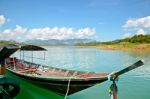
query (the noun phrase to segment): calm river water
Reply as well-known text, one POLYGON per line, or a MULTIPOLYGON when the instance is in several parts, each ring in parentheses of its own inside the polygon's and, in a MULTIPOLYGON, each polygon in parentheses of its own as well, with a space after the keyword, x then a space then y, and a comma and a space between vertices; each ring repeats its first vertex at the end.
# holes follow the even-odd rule
MULTIPOLYGON (((46 53, 46 60, 42 60, 34 59, 34 62, 43 64, 55 67, 70 69, 75 70, 85 71, 104 72, 111 72, 119 70, 139 60, 140 59, 144 59, 146 62, 144 66, 132 71, 125 74, 120 77, 118 83, 117 81, 118 89, 118 99, 150 99, 150 53, 146 52, 127 52, 119 51, 101 50, 93 48, 85 48, 65 47, 45 47, 49 50, 46 53)), ((25 81, 18 78, 21 84, 21 90, 20 94, 15 98, 18 99, 63 99, 63 97, 59 96, 54 93, 44 89, 31 84, 25 81)), ((105 82, 72 95, 67 98, 69 99, 110 99, 108 91, 109 87, 111 84, 110 80, 105 82)), ((33 56, 39 58, 44 58, 43 52, 35 52, 33 56)), ((26 55, 31 55, 31 52, 27 52, 26 55)), ((33 61, 29 58, 25 58, 29 61, 33 61)), ((19 56, 17 52, 14 56, 19 56)))

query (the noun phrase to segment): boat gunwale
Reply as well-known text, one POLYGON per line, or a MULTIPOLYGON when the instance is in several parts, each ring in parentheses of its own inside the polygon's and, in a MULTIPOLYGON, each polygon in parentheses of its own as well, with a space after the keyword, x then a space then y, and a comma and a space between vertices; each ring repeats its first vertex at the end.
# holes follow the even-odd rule
POLYGON ((67 80, 76 81, 82 81, 89 80, 87 81, 92 80, 96 80, 107 79, 107 76, 99 77, 92 77, 84 78, 70 77, 56 77, 48 76, 50 77, 46 76, 48 77, 44 76, 38 76, 28 75, 27 73, 27 75, 20 73, 16 73, 16 72, 12 70, 7 68, 7 70, 15 74, 27 77, 36 79, 47 80, 53 80, 57 81, 55 80, 62 81, 69 81, 67 80))
POLYGON ((60 68, 49 66, 44 65, 36 63, 33 63, 28 61, 17 59, 17 61, 26 63, 32 66, 34 65, 37 69, 39 67, 37 66, 42 66, 43 68, 47 67, 46 68, 59 70, 73 72, 81 73, 85 74, 83 73, 94 74, 98 74, 99 73, 104 74, 104 75, 97 77, 94 76, 90 77, 79 77, 75 76, 71 75, 73 76, 67 76, 69 77, 65 76, 61 77, 63 76, 58 77, 60 76, 41 76, 35 75, 37 76, 30 74, 32 75, 23 73, 18 73, 11 69, 7 68, 9 71, 22 75, 27 76, 31 78, 35 78, 39 79, 37 78, 43 79, 47 79, 62 80, 70 80, 68 79, 75 80, 80 80, 78 79, 83 80, 85 80, 94 79, 92 80, 96 79, 94 80, 98 79, 96 80, 106 78, 108 77, 106 76, 110 74, 106 72, 90 72, 86 71, 72 70, 60 68))

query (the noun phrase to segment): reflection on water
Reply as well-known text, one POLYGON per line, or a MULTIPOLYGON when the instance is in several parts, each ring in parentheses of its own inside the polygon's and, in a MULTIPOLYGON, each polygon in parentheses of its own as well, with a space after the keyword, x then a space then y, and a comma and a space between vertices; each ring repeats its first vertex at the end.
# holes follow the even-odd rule
MULTIPOLYGON (((150 53, 146 52, 128 52, 116 51, 100 50, 92 48, 84 48, 64 47, 45 47, 49 50, 46 53, 46 60, 42 60, 34 59, 33 61, 37 63, 43 64, 55 67, 70 69, 77 70, 87 71, 104 72, 110 72, 114 71, 119 70, 139 60, 140 59, 144 59, 146 63, 145 64, 145 65, 124 75, 120 77, 120 81, 118 82, 119 90, 119 99, 149 99, 150 97, 149 93, 150 91, 150 53)), ((111 83, 112 82, 107 81, 107 82, 100 84, 86 90, 80 92, 70 96, 69 95, 69 99, 110 99, 109 95, 108 94, 108 88, 111 83)), ((43 58, 43 52, 35 52, 33 57, 42 58, 43 58)), ((33 53, 29 52, 25 54, 27 55, 31 55, 33 53)), ((27 59, 25 60, 32 61, 32 60, 28 58, 24 58, 27 59)), ((16 53, 15 56, 19 56, 19 53, 16 53)))

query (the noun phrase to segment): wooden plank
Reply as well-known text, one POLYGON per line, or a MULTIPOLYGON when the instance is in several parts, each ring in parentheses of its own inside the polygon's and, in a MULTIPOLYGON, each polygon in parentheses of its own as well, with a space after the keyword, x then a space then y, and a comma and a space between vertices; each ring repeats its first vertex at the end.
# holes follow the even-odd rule
POLYGON ((119 71, 112 74, 113 75, 117 76, 116 77, 123 74, 128 72, 143 65, 144 65, 144 60, 140 60, 136 62, 135 63, 119 71))

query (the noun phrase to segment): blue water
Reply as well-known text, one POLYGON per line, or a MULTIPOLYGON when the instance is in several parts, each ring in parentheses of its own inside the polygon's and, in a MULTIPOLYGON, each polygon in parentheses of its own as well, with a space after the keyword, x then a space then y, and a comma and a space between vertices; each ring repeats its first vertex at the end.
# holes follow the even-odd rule
MULTIPOLYGON (((145 65, 132 71, 125 74, 120 77, 118 82, 117 82, 119 93, 118 91, 118 95, 119 99, 150 99, 150 93, 149 95, 150 89, 150 61, 149 63, 150 57, 150 53, 146 52, 129 52, 105 50, 101 50, 93 48, 85 48, 65 47, 45 47, 49 50, 46 53, 46 60, 44 60, 44 57, 43 52, 35 52, 33 53, 34 57, 38 58, 42 58, 41 60, 37 59, 34 59, 33 62, 39 63, 55 67, 63 68, 68 69, 84 71, 105 72, 111 72, 119 70, 139 60, 140 59, 144 59, 146 63, 145 64, 145 65)), ((108 92, 109 87, 112 83, 109 81, 105 81, 107 82, 102 83, 72 95, 67 98, 69 99, 110 99, 108 92)), ((30 92, 26 98, 30 99, 30 96, 33 96, 32 99, 58 99, 58 97, 55 97, 55 98, 51 95, 36 97, 37 96, 39 91, 37 86, 37 92, 31 88, 32 94, 30 92)), ((20 95, 17 96, 21 97, 24 97, 24 91, 21 91, 20 95)), ((24 53, 28 56, 31 56, 31 52, 24 53)), ((43 89, 41 90, 45 90, 40 92, 52 93, 48 91, 43 89)), ((31 61, 33 60, 29 58, 25 58, 26 60, 31 61)), ((15 56, 19 57, 19 53, 17 53, 13 56, 15 56)), ((22 86, 28 86, 26 84, 22 83, 22 86)), ((25 87, 24 87, 20 90, 25 90, 25 87)), ((28 91, 27 88, 26 91, 28 91)))

